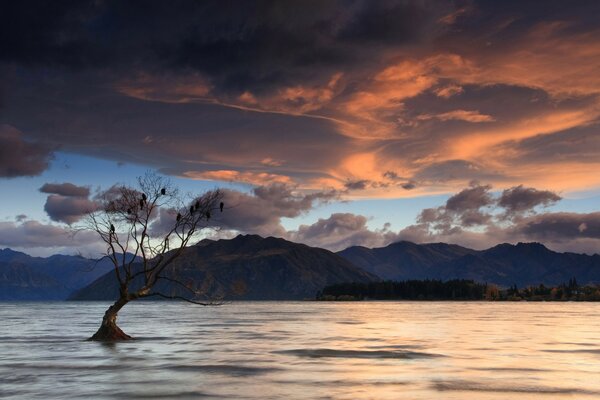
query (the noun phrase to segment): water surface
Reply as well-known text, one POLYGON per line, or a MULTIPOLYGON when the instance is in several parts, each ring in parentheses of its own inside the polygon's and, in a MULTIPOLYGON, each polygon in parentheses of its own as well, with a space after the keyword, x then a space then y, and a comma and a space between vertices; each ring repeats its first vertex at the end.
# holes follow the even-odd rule
POLYGON ((232 398, 249 399, 519 399, 600 398, 600 303, 390 302, 332 303, 308 302, 243 302, 208 308, 179 303, 147 302, 127 305, 120 317, 120 326, 138 340, 110 345, 84 341, 95 331, 107 304, 91 302, 0 303, 0 398, 13 399, 83 398, 106 399, 232 398))

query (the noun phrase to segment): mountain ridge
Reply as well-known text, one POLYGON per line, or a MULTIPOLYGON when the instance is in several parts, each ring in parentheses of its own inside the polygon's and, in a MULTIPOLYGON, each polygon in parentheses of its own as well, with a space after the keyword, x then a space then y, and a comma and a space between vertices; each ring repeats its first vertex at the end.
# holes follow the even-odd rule
POLYGON ((528 285, 558 285, 574 277, 581 283, 600 283, 600 254, 588 255, 569 252, 563 253, 552 251, 542 244, 537 242, 511 244, 502 243, 484 250, 474 250, 451 244, 439 243, 415 244, 411 242, 397 242, 383 247, 370 249, 351 247, 337 253, 343 257, 385 280, 427 279, 470 279, 480 282, 487 282, 507 286, 517 285, 521 287, 528 285), (398 248, 403 248, 399 253, 398 248))
MULTIPOLYGON (((355 266, 343 258, 328 250, 291 242, 281 238, 269 237, 264 238, 257 235, 239 235, 232 239, 223 239, 187 247, 184 252, 168 269, 167 274, 180 280, 198 282, 206 293, 212 297, 223 296, 232 300, 297 300, 315 297, 316 293, 329 284, 348 281, 368 282, 379 278, 355 266)), ((113 275, 108 273, 72 295, 70 300, 94 300, 113 299, 117 294, 118 288, 113 275)), ((169 295, 183 296, 187 295, 182 288, 172 282, 162 281, 155 286, 156 290, 169 295)))

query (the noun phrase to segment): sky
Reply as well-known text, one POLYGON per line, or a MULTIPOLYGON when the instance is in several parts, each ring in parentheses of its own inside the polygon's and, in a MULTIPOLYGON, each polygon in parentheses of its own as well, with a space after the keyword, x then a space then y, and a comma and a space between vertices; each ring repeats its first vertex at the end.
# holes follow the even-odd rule
POLYGON ((211 237, 230 237, 242 233, 276 236, 337 251, 352 245, 377 247, 401 240, 454 243, 481 250, 499 243, 540 242, 557 251, 598 253, 600 237, 600 2, 594 1, 230 1, 6 1, 0 7, 0 245, 36 255, 59 253, 91 254, 103 250, 94 234, 76 229, 101 193, 115 184, 135 184, 136 177, 152 170, 192 194, 222 187, 226 204, 235 206, 219 217, 220 232, 206 233, 211 237))

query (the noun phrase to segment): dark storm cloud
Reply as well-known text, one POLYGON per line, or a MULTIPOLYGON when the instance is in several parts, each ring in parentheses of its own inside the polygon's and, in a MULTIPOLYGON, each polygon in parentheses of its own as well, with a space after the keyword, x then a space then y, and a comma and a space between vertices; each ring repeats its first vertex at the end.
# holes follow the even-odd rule
POLYGON ((596 69, 600 55, 597 44, 597 2, 543 2, 502 1, 383 1, 353 0, 341 1, 69 1, 54 2, 25 1, 0 4, 0 71, 3 75, 0 122, 13 125, 30 137, 61 145, 66 151, 154 167, 165 173, 199 179, 227 180, 262 185, 272 182, 300 183, 304 188, 333 187, 343 191, 345 183, 367 181, 365 196, 403 196, 406 189, 415 192, 446 191, 475 179, 506 187, 522 183, 559 190, 579 189, 594 178, 579 165, 579 181, 537 175, 530 160, 550 160, 548 164, 595 163, 599 152, 592 132, 585 137, 590 146, 570 140, 561 156, 560 146, 538 137, 551 157, 544 159, 544 151, 536 152, 534 136, 555 136, 555 132, 586 126, 598 118, 600 83, 596 69), (404 179, 381 178, 385 171, 399 171, 404 179), (352 157, 371 164, 358 168, 352 157), (584 158, 576 160, 577 152, 585 148, 584 158))
POLYGON ((88 187, 78 186, 71 183, 46 183, 39 189, 41 193, 55 194, 63 196, 72 197, 88 197, 90 193, 90 189, 88 187))
POLYGON ((52 152, 50 148, 44 145, 38 143, 26 141, 20 132, 10 127, 0 125, 0 178, 13 178, 23 176, 33 176, 38 175, 48 168, 49 163, 52 157, 52 152))
POLYGON ((352 145, 349 139, 337 134, 328 120, 268 113, 253 113, 211 104, 186 103, 182 104, 168 104, 122 96, 102 88, 89 92, 85 76, 72 75, 72 81, 78 85, 65 86, 59 77, 38 82, 32 86, 26 85, 31 76, 20 81, 23 92, 15 93, 6 109, 13 121, 36 136, 62 144, 64 149, 95 156, 165 168, 165 172, 182 175, 186 172, 227 169, 245 169, 251 167, 278 171, 279 167, 267 167, 260 161, 275 156, 283 161, 284 166, 297 174, 316 174, 337 164, 352 145), (51 98, 52 112, 47 109, 51 98), (339 149, 332 153, 331 148, 339 149))
POLYGON ((349 63, 364 63, 369 58, 358 54, 356 47, 369 43, 385 43, 394 46, 419 39, 442 13, 451 10, 444 2, 381 1, 375 3, 360 0, 319 2, 239 1, 195 2, 175 0, 170 2, 154 1, 121 2, 117 1, 60 1, 56 2, 30 1, 3 3, 0 13, 0 46, 2 59, 28 65, 54 64, 77 68, 112 66, 132 66, 165 69, 191 68, 206 74, 222 91, 264 90, 275 86, 314 78, 315 70, 324 70, 345 66, 349 63))

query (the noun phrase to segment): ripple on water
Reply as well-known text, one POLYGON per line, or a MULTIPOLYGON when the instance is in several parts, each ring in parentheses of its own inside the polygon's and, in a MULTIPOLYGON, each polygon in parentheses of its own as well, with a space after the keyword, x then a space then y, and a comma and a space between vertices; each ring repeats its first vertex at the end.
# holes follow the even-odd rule
POLYGON ((317 358, 351 358, 374 359, 414 359, 425 358, 442 357, 441 355, 432 353, 409 351, 385 350, 341 350, 325 348, 317 348, 313 349, 307 348, 302 349, 297 349, 283 350, 272 352, 278 354, 286 354, 300 357, 317 358))
POLYGON ((483 392, 512 393, 550 394, 567 394, 598 395, 600 392, 580 388, 540 386, 534 385, 498 384, 491 382, 481 382, 461 380, 455 380, 443 381, 441 380, 432 382, 432 387, 438 391, 460 391, 483 392))
POLYGON ((211 364, 204 364, 200 365, 171 365, 163 366, 162 368, 176 371, 187 372, 197 372, 221 374, 231 376, 239 377, 260 375, 275 372, 282 371, 282 368, 270 367, 261 367, 237 365, 211 364))

